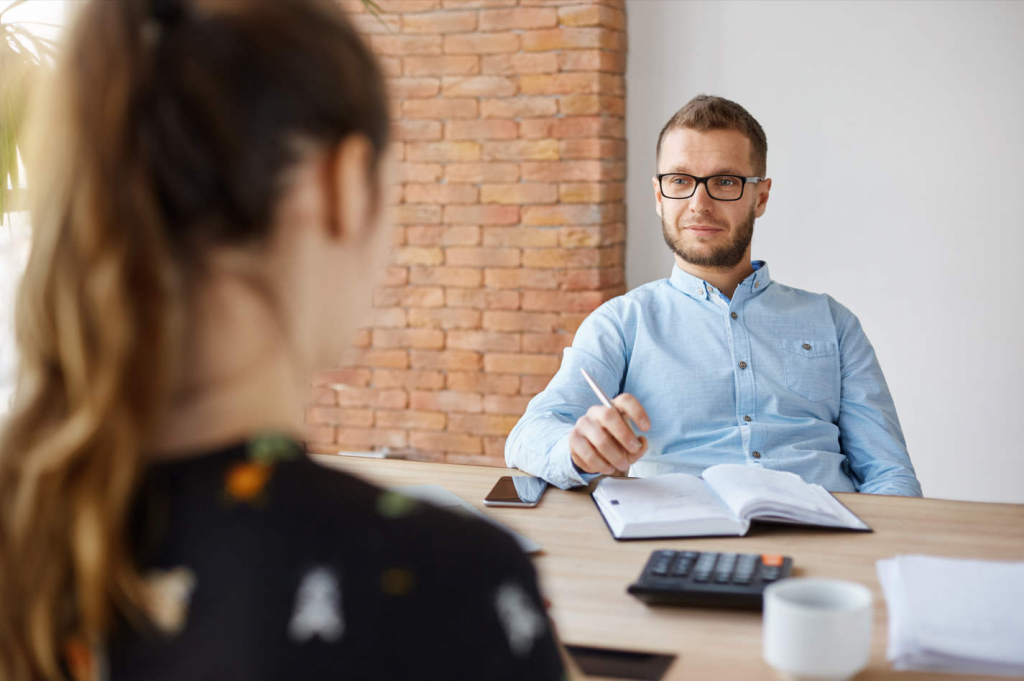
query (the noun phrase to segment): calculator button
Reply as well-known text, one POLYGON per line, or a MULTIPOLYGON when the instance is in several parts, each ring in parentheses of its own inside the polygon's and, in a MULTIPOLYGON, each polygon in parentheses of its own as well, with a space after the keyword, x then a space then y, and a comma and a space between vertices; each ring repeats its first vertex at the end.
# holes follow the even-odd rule
POLYGON ((680 553, 681 557, 688 560, 696 560, 700 554, 699 552, 691 551, 685 551, 680 553))
POLYGON ((783 565, 784 559, 783 555, 767 554, 763 554, 761 557, 763 565, 770 567, 780 567, 783 565))
POLYGON ((710 572, 695 572, 692 578, 692 581, 697 582, 706 582, 710 579, 710 572))
POLYGON ((717 583, 728 583, 731 578, 731 573, 716 572, 714 580, 717 583))
POLYGON ((673 576, 682 577, 686 576, 692 566, 692 562, 681 558, 673 567, 671 573, 673 576))
POLYGON ((696 570, 710 572, 713 567, 718 556, 718 554, 712 553, 702 553, 696 563, 696 570))
POLYGON ((742 585, 746 585, 751 582, 752 576, 748 574, 743 574, 741 575, 737 574, 733 579, 734 583, 742 585))

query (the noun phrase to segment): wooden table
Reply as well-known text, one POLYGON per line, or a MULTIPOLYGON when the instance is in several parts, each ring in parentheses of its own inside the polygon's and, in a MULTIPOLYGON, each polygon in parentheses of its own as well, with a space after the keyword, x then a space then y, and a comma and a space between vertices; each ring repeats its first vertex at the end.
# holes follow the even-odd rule
MULTIPOLYGON (((552 487, 535 509, 485 508, 490 516, 542 544, 543 552, 534 556, 544 594, 553 602, 550 612, 563 642, 673 653, 678 656, 667 679, 772 679, 776 674, 762 661, 761 613, 697 608, 650 608, 626 593, 626 589, 638 576, 651 551, 660 548, 783 554, 794 557, 795 575, 842 578, 868 585, 875 597, 872 653, 869 667, 856 679, 935 679, 933 674, 894 671, 886 660, 887 612, 875 569, 876 559, 908 554, 1024 561, 1024 505, 979 503, 852 494, 837 495, 852 510, 874 528, 874 533, 845 533, 773 526, 755 527, 745 538, 727 538, 617 542, 612 538, 586 489, 565 492, 552 487)), ((499 476, 511 472, 496 468, 317 455, 317 462, 346 471, 382 486, 438 483, 483 510, 482 500, 499 476)))

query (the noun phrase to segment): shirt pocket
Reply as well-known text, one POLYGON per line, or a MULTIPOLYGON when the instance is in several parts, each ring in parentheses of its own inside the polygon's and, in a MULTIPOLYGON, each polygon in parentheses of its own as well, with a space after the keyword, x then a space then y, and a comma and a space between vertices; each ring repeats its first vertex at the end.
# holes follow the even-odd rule
POLYGON ((786 385, 788 389, 800 395, 810 402, 820 402, 835 395, 839 380, 837 360, 837 345, 833 342, 818 340, 776 339, 782 351, 786 385))

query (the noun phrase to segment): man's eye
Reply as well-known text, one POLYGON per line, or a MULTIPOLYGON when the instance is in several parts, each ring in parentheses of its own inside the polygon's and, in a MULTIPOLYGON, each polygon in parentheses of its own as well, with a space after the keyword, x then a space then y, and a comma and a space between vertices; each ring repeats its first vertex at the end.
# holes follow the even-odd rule
POLYGON ((734 178, 728 177, 726 178, 717 178, 715 183, 719 186, 724 188, 729 187, 735 187, 738 183, 734 178))
POLYGON ((690 184, 689 178, 679 177, 675 177, 670 179, 670 183, 676 185, 686 185, 690 184))

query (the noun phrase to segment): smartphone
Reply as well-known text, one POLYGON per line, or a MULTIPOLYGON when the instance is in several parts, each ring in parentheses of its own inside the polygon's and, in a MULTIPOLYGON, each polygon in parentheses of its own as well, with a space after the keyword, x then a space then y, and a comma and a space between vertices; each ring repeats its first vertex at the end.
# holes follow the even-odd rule
POLYGON ((640 681, 660 681, 675 659, 676 655, 600 648, 580 645, 566 644, 565 649, 585 676, 613 677, 623 679, 634 679, 640 681))
POLYGON ((548 485, 546 481, 539 478, 528 476, 502 476, 485 498, 483 503, 487 506, 527 507, 536 507, 548 485))

